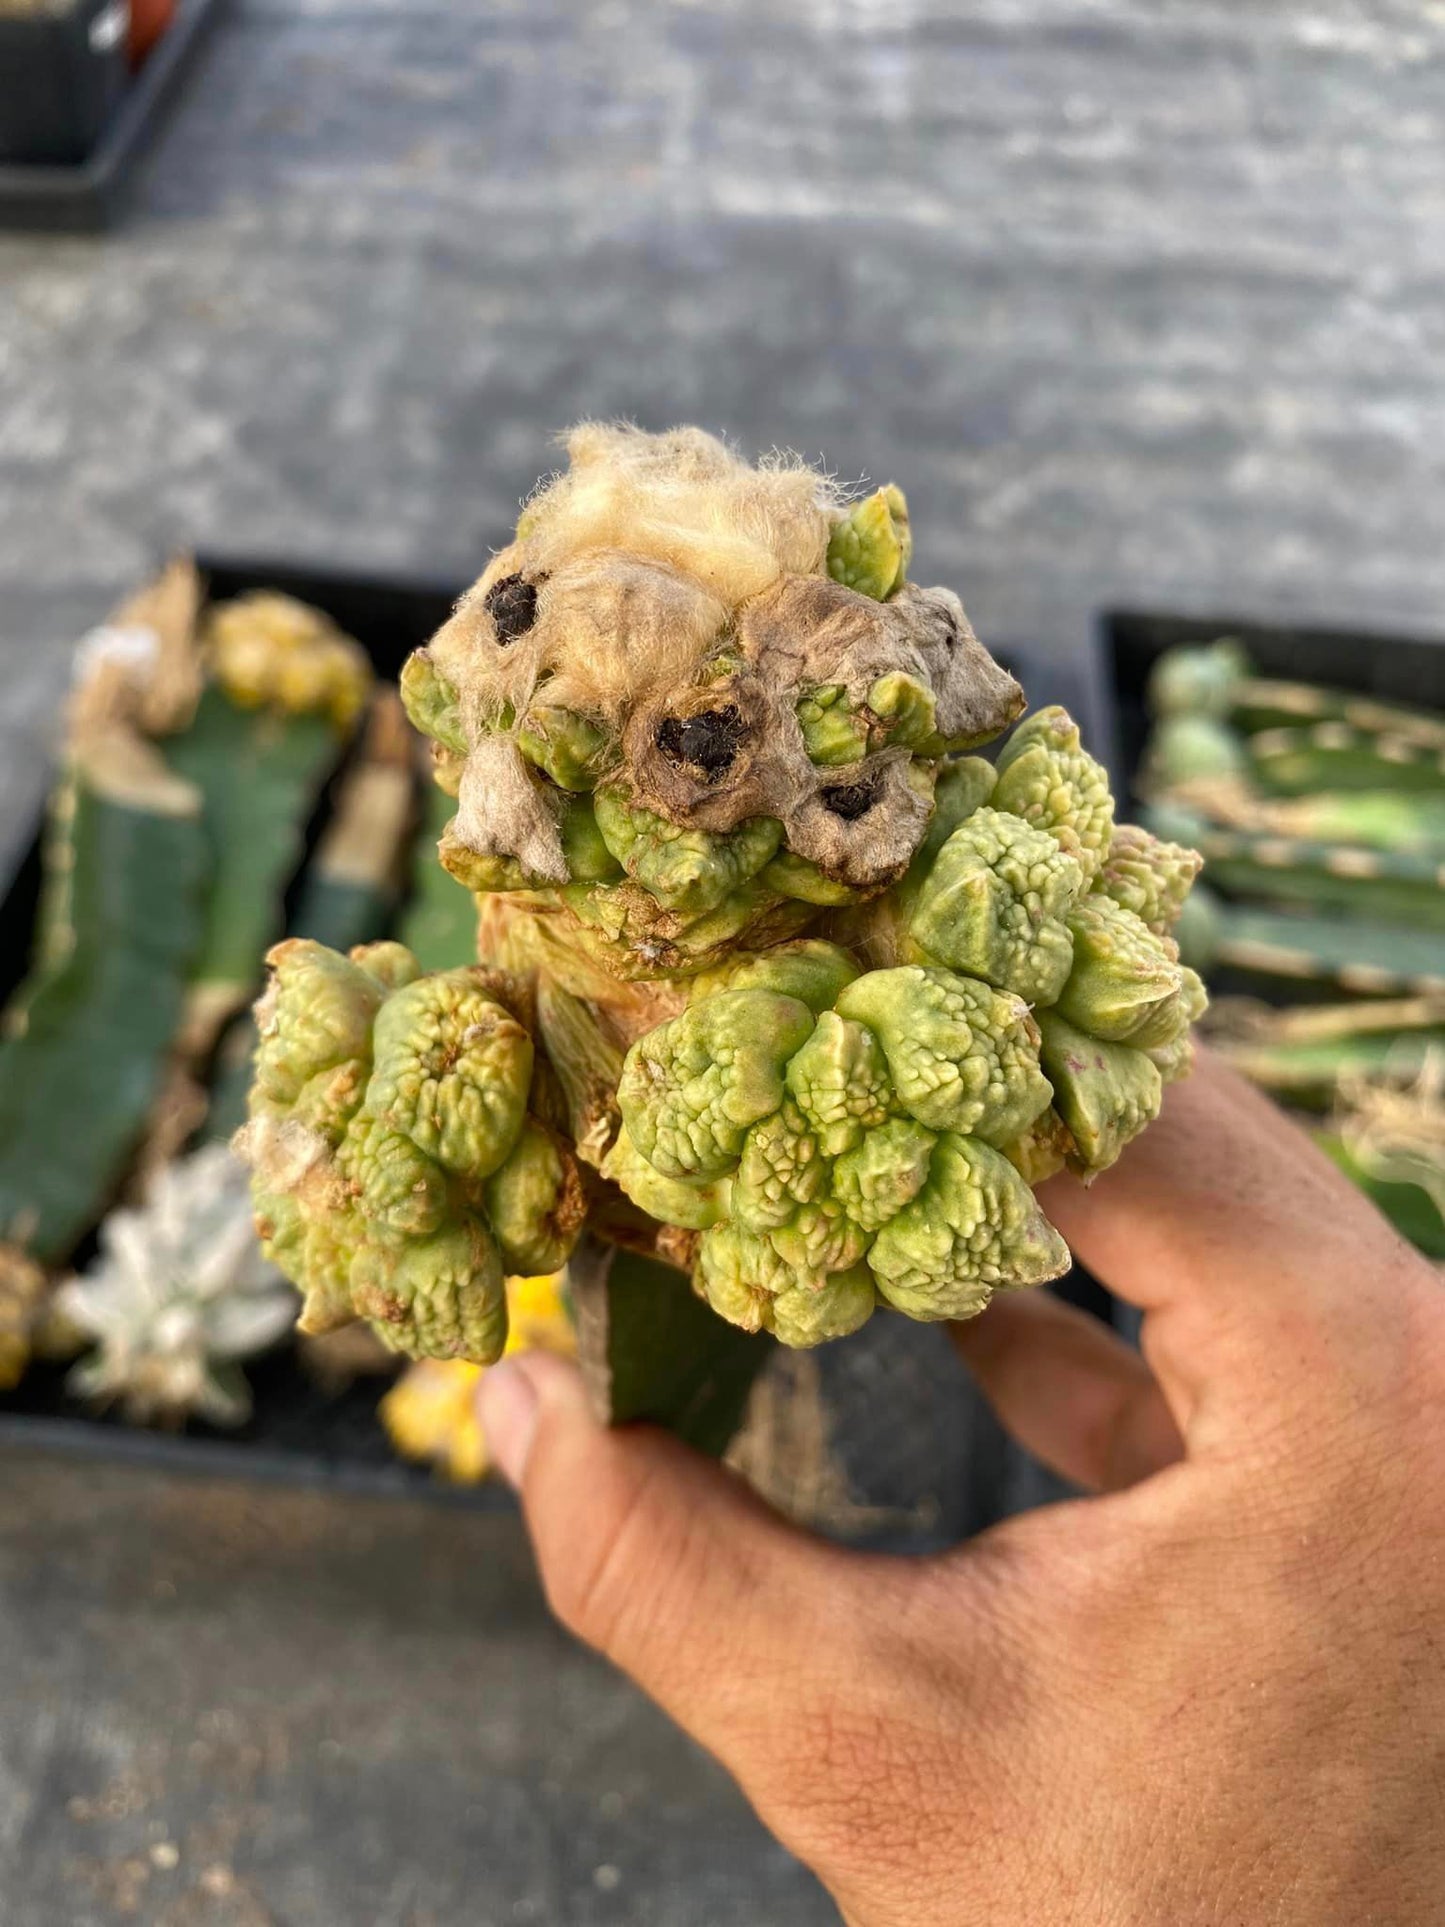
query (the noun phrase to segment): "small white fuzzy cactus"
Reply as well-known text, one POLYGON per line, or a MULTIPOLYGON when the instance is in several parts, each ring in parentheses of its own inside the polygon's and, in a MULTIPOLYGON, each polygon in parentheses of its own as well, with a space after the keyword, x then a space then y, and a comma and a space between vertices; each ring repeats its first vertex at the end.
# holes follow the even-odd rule
POLYGON ((274 1342, 296 1318, 297 1298, 276 1269, 262 1257, 253 1227, 246 1173, 225 1145, 211 1145, 159 1172, 142 1206, 114 1211, 101 1227, 101 1253, 88 1273, 65 1282, 57 1294, 56 1311, 97 1344, 70 1373, 69 1389, 94 1401, 120 1403, 127 1418, 136 1423, 178 1423, 191 1414, 220 1426, 242 1424, 251 1411, 251 1394, 237 1363, 274 1342))

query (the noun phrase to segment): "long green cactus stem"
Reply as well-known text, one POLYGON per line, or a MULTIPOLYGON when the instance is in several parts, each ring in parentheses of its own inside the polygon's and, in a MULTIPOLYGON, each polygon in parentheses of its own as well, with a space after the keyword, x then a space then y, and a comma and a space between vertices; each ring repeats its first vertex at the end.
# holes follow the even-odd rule
POLYGON ((364 652, 318 612, 283 596, 263 592, 242 597, 209 611, 200 644, 210 680, 189 727, 168 744, 167 763, 200 791, 210 870, 202 947, 191 974, 181 1050, 193 1062, 205 1057, 223 1026, 255 994, 263 952, 281 929, 282 897, 300 861, 306 824, 366 702, 372 675, 364 652))
POLYGON ((1228 637, 1203 645, 1183 645, 1165 651, 1154 667, 1148 691, 1149 707, 1158 718, 1188 714, 1217 718, 1246 733, 1327 723, 1344 724, 1359 735, 1393 739, 1445 753, 1445 718, 1430 710, 1386 702, 1351 691, 1292 680, 1266 678, 1256 674, 1247 650, 1237 639, 1228 637))
POLYGON ((200 791, 168 768, 160 744, 190 720, 202 676, 193 643, 199 589, 193 570, 177 564, 83 644, 59 784, 53 797, 44 851, 44 886, 31 972, 6 1011, 0 1051, 0 1242, 8 1241, 47 1264, 59 1264, 98 1219, 141 1134, 158 1092, 203 932, 207 860, 200 791))
POLYGON ((1027 717, 990 762, 966 752, 1015 720, 1022 695, 975 641, 954 596, 908 582, 909 522, 896 488, 848 504, 796 463, 751 468, 695 429, 659 436, 589 426, 570 439, 571 467, 528 504, 516 535, 402 682, 411 717, 434 740, 438 783, 458 804, 440 839, 442 865, 479 900, 481 968, 382 982, 368 960, 282 946, 266 1011, 246 1145, 269 1247, 315 1306, 387 1321, 410 1350, 488 1358, 499 1341, 500 1269, 537 1254, 537 1214, 664 1257, 725 1321, 803 1347, 856 1330, 880 1304, 921 1320, 972 1315, 995 1293, 1056 1278, 1070 1262, 1032 1187, 1065 1164, 1085 1178, 1107 1167, 1158 1111, 1163 1085, 1186 1072, 1203 990, 1170 936, 1200 863, 1193 852, 1116 822, 1107 777, 1062 709, 1027 717), (453 1116, 487 1115, 506 1095, 505 1123, 477 1142, 446 1127, 453 1116), (453 1013, 455 998, 479 999, 489 1014, 453 1013))

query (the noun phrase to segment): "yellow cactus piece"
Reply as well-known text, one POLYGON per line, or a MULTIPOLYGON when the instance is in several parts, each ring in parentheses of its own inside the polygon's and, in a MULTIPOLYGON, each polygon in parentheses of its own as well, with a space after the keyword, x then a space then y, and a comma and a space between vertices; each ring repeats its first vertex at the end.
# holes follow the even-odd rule
POLYGON ((288 596, 258 591, 214 608, 206 624, 205 641, 212 671, 228 698, 242 708, 272 707, 290 715, 326 713, 339 730, 349 727, 365 705, 373 676, 365 653, 321 612, 288 596))
POLYGON ((35 1328, 41 1316, 47 1285, 44 1271, 15 1246, 0 1243, 0 1391, 12 1390, 20 1381, 30 1360, 35 1328))
MULTIPOLYGON (((446 1478, 461 1484, 481 1483, 491 1469, 492 1462, 477 1410, 475 1391, 488 1368, 462 1360, 424 1359, 411 1366, 380 1402, 379 1414, 397 1452, 410 1459, 433 1463, 446 1478)), ((504 1356, 527 1350, 543 1350, 567 1357, 575 1354, 575 1335, 565 1302, 565 1270, 536 1277, 511 1277, 505 1282, 510 1324, 504 1356)))

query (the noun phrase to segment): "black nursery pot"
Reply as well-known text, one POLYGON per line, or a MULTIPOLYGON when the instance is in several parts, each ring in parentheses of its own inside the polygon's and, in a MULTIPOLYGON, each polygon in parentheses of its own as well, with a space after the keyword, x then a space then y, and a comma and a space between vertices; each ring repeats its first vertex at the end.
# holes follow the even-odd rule
POLYGON ((85 161, 96 147, 125 91, 128 73, 126 52, 130 17, 129 0, 76 0, 66 10, 18 17, 0 17, 0 162, 33 165, 73 165, 85 161))

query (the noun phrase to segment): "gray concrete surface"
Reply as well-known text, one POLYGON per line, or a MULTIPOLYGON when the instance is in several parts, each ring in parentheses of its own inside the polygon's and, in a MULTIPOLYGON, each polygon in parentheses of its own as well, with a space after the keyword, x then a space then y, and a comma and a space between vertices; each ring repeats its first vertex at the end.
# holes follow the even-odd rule
POLYGON ((123 1467, 75 1467, 16 1451, 7 1454, 0 1489, 0 1921, 14 1927, 444 1927, 757 1927, 761 1921, 809 1927, 836 1917, 801 1869, 763 1836, 720 1772, 547 1621, 513 1520, 490 1514, 154 1477, 123 1467))
MULTIPOLYGON (((1432 632, 1444 628, 1445 332, 1445 11, 1410 0, 980 0, 237 0, 150 161, 126 223, 104 240, 0 238, 0 845, 22 837, 71 640, 173 543, 460 578, 478 567, 546 458, 546 432, 582 414, 701 420, 752 447, 787 443, 852 478, 898 476, 915 506, 920 574, 955 583, 985 638, 1027 638, 1058 659, 1082 648, 1097 608, 1115 602, 1432 632)), ((478 1927, 479 1922, 805 1923, 828 1914, 703 1760, 543 1622, 514 1523, 367 1503, 215 1492, 142 1472, 64 1467, 8 1455, 0 1473, 0 1889, 5 1927, 149 1921, 478 1927)))

